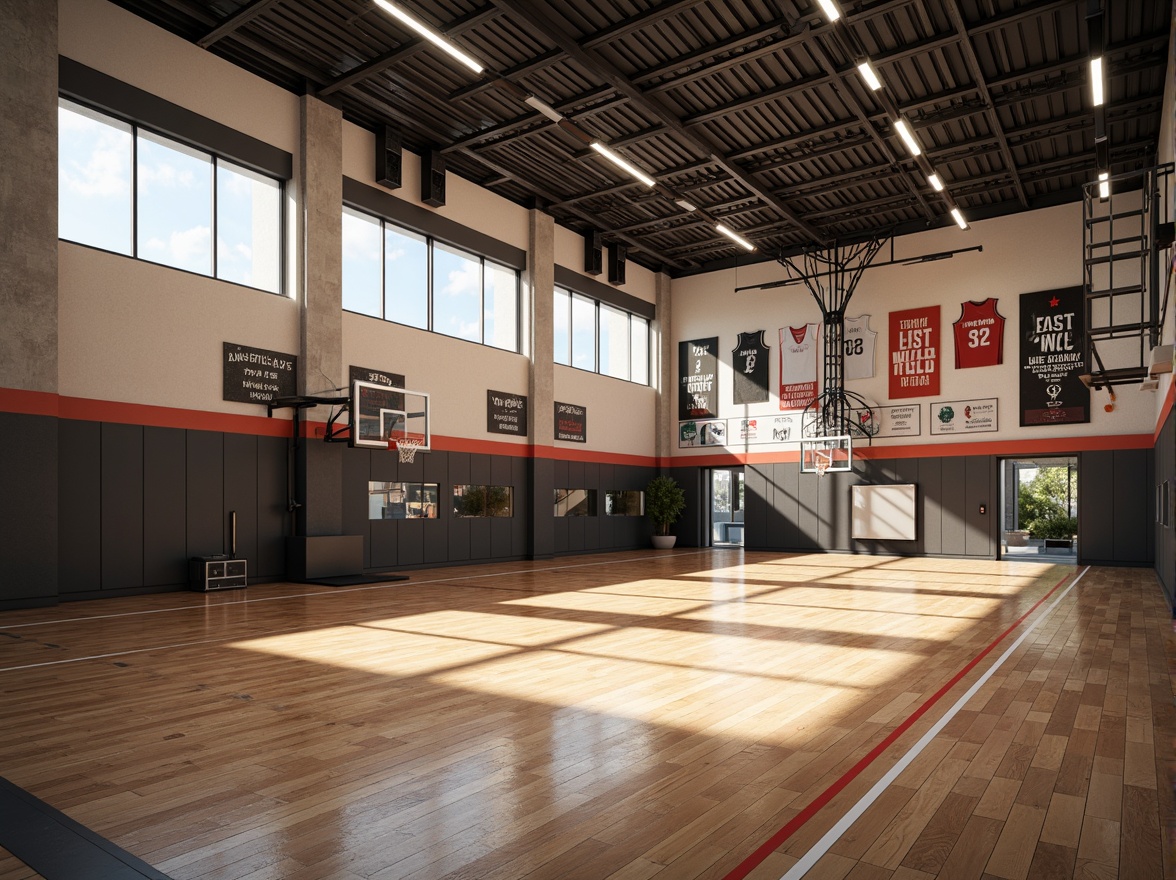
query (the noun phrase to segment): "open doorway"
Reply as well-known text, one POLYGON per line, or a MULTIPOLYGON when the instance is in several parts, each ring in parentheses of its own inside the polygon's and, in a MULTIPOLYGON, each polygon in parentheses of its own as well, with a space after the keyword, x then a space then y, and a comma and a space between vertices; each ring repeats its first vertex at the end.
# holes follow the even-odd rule
POLYGON ((1000 544, 1000 558, 1053 563, 1076 563, 1078 556, 1077 538, 1078 530, 1078 469, 1076 457, 1003 459, 1001 463, 1001 494, 1002 526, 1000 544))
POLYGON ((710 476, 710 513, 711 545, 717 547, 742 547, 744 543, 744 474, 742 468, 711 469, 710 476))

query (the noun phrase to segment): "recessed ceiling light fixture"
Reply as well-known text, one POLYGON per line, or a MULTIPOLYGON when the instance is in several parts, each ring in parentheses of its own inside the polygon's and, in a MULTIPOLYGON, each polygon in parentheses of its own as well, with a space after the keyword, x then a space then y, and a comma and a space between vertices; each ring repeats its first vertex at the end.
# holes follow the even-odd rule
POLYGON ((840 12, 836 4, 831 0, 818 0, 818 4, 829 22, 832 23, 840 18, 840 12))
POLYGON ((919 156, 921 153, 921 149, 913 134, 905 120, 900 118, 894 122, 894 127, 906 145, 912 156, 919 156))
POLYGON ((478 75, 482 74, 485 69, 483 65, 461 50, 441 34, 418 20, 400 7, 386 0, 373 0, 379 7, 416 33, 441 49, 478 75))
POLYGON ((968 229, 968 225, 966 221, 958 207, 953 207, 950 212, 952 217, 958 225, 960 229, 964 230, 968 229))
POLYGON ((752 243, 745 239, 723 224, 717 223, 715 226, 716 230, 742 247, 749 251, 754 251, 756 248, 752 243))
POLYGON ((1094 107, 1103 105, 1105 97, 1104 93, 1103 70, 1102 56, 1090 59, 1090 72, 1092 91, 1092 99, 1094 107))
POLYGON ((932 173, 927 178, 929 183, 936 192, 942 192, 944 189, 944 185, 941 179, 937 173, 932 173))
POLYGON ((595 141, 590 144, 591 148, 617 166, 651 189, 656 186, 656 181, 647 174, 641 171, 599 141, 595 141))
POLYGON ((1098 173, 1099 191, 1099 199, 1108 199, 1110 194, 1109 177, 1109 172, 1103 172, 1098 173))
POLYGON ((857 70, 869 88, 873 91, 877 91, 882 88, 882 84, 877 74, 868 60, 864 60, 857 65, 857 70))

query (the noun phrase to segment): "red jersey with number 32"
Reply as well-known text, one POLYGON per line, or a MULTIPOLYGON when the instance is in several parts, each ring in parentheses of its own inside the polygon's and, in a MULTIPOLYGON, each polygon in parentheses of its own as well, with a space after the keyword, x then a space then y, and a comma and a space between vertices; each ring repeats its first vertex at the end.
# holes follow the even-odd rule
POLYGON ((982 302, 969 301, 962 304, 961 316, 953 325, 955 341, 955 366, 958 369, 998 365, 1002 363, 1004 319, 996 310, 997 298, 989 298, 982 302))

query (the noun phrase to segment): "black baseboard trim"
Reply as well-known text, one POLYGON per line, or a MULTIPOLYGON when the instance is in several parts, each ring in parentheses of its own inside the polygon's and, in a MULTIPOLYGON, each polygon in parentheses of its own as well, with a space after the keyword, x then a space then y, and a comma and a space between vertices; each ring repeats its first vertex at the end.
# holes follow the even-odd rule
POLYGON ((169 880, 168 876, 5 779, 0 777, 0 845, 48 880, 72 880, 83 877, 93 880, 169 880))

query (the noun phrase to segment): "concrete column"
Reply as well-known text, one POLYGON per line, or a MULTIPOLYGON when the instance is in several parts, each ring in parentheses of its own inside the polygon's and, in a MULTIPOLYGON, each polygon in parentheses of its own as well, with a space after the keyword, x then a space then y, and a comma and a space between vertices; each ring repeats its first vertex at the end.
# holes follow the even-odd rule
POLYGON ((0 604, 45 604, 54 602, 58 593, 58 425, 56 415, 58 384, 58 165, 57 115, 58 79, 58 3, 41 0, 0 0, 0 165, 0 295, 0 392, 10 390, 8 412, 0 412, 0 516, 0 604))
POLYGON ((667 274, 659 273, 655 279, 656 314, 653 324, 655 355, 652 366, 653 374, 652 379, 657 392, 655 408, 655 455, 662 461, 668 459, 676 441, 677 426, 674 409, 676 384, 672 372, 672 333, 670 288, 671 280, 667 274))
POLYGON ((554 445, 554 373, 553 350, 554 242, 554 219, 540 210, 532 209, 529 215, 526 291, 529 299, 528 322, 530 364, 528 393, 530 412, 529 437, 534 453, 529 467, 530 482, 529 529, 531 558, 550 558, 554 552, 554 467, 550 452, 554 445))
MULTIPOLYGON (((343 364, 342 321, 342 112, 313 96, 303 96, 300 101, 301 120, 298 195, 300 234, 298 293, 301 303, 298 390, 300 394, 332 394, 347 384, 343 364)), ((342 444, 329 444, 313 437, 301 440, 297 474, 302 508, 299 512, 297 534, 305 536, 341 535, 343 526, 342 444)), ((321 411, 307 410, 309 418, 322 418, 321 411)))

